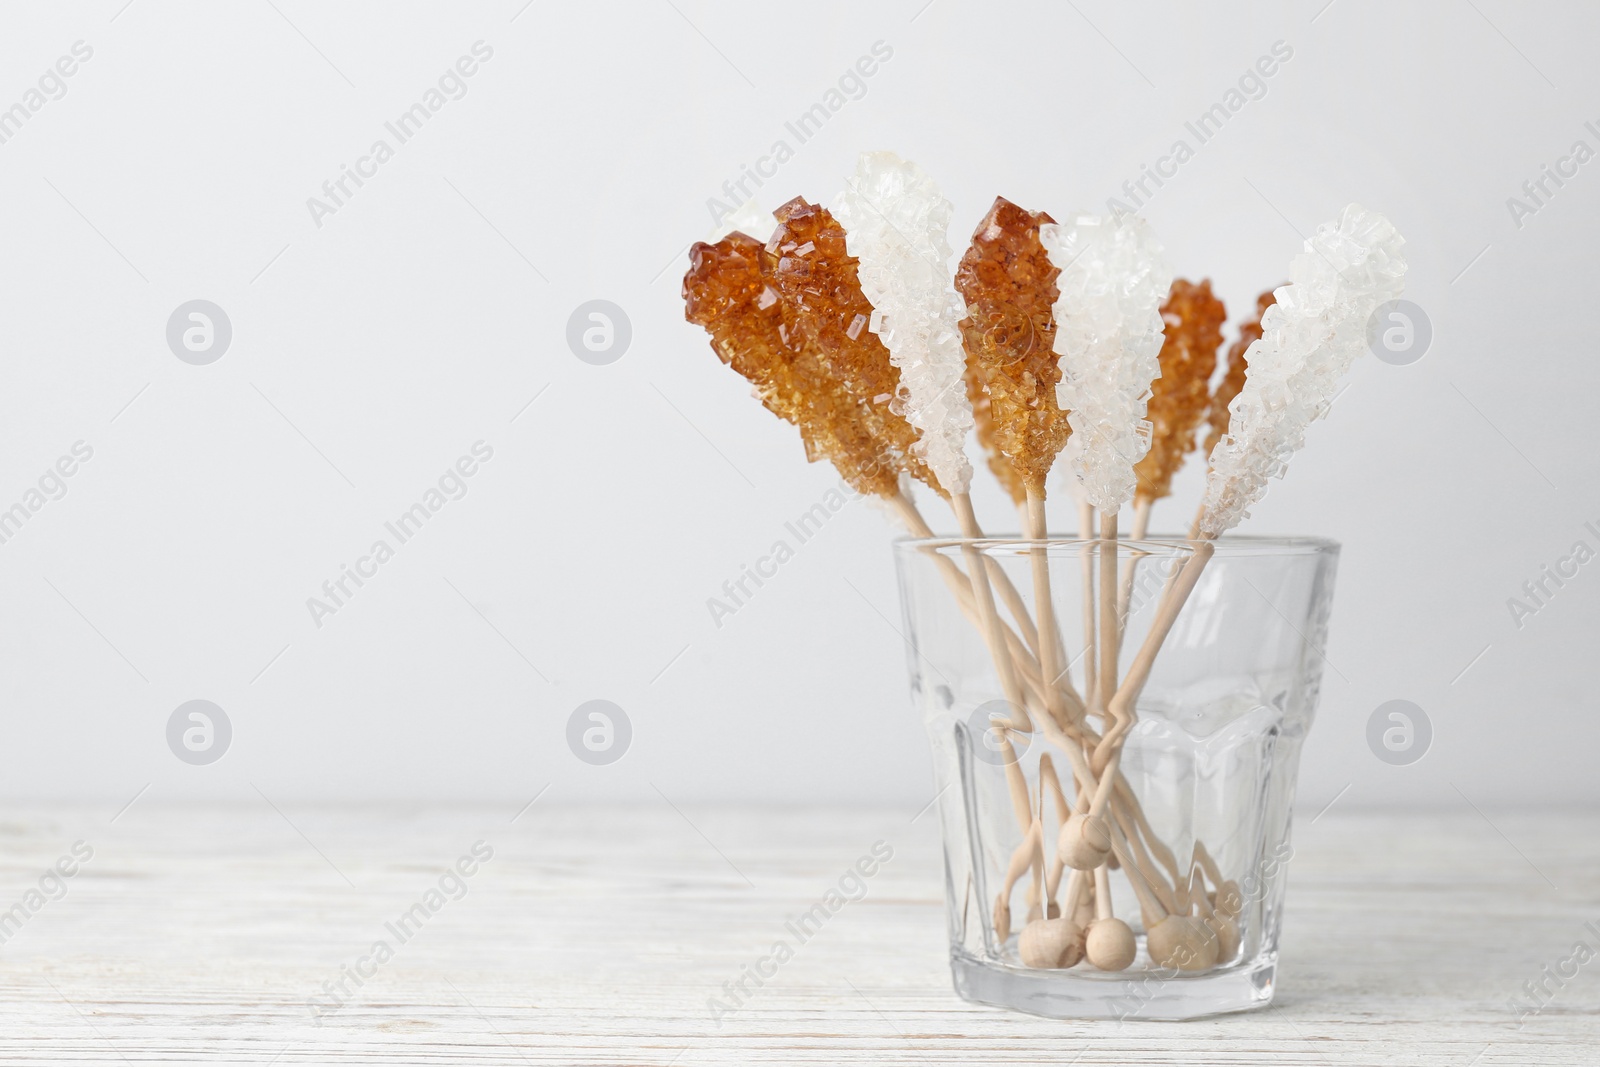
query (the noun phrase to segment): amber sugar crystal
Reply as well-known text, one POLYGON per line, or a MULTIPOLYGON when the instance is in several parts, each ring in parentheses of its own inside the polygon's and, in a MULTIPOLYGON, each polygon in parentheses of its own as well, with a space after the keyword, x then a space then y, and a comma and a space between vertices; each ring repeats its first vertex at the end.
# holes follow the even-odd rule
POLYGON ((1055 221, 1042 212, 1029 212, 999 197, 978 226, 958 268, 955 283, 968 308, 968 317, 960 323, 970 371, 986 397, 993 449, 1006 459, 1023 488, 1042 495, 1047 473, 1072 432, 1065 413, 1056 404, 1056 388, 1061 376, 1053 346, 1055 331, 1053 307, 1059 295, 1055 280, 1059 274, 1039 239, 1039 226, 1055 221))
POLYGON ((771 282, 782 303, 785 327, 799 345, 815 352, 827 376, 816 387, 827 391, 831 418, 847 413, 876 446, 874 464, 888 467, 896 476, 901 470, 944 494, 926 465, 912 453, 918 433, 902 415, 898 399, 900 375, 880 337, 868 328, 874 310, 858 284, 858 260, 847 253, 845 230, 826 209, 797 197, 773 212, 779 224, 765 248, 776 260, 771 282))
POLYGON ((969 359, 965 369, 965 384, 973 411, 975 435, 986 456, 989 468, 1015 504, 1020 505, 1026 501, 1026 489, 1014 465, 995 445, 992 407, 988 393, 973 361, 969 359))
POLYGON ((1217 444, 1228 433, 1230 419, 1229 406, 1243 389, 1247 372, 1246 354, 1249 347, 1263 335, 1261 320, 1266 310, 1276 302, 1275 291, 1269 289, 1258 296, 1255 319, 1240 326, 1239 339, 1229 348, 1225 373, 1211 400, 1208 415, 1210 431, 1203 448, 1205 456, 1209 456, 1217 444))
POLYGON ((692 247, 683 286, 687 320, 705 328, 720 359, 752 383, 754 395, 771 411, 799 428, 809 461, 830 460, 857 493, 894 496, 902 470, 932 480, 925 468, 909 454, 915 429, 889 409, 898 386, 898 373, 877 337, 865 330, 865 319, 853 338, 850 327, 858 315, 871 313, 855 279, 855 260, 849 260, 847 271, 829 256, 845 256, 842 229, 821 209, 797 200, 779 210, 780 226, 767 246, 737 231, 715 244, 699 243, 692 247), (802 215, 803 237, 791 231, 785 213, 802 215))
POLYGON ((1196 284, 1181 278, 1174 280, 1161 312, 1165 325, 1163 346, 1159 355, 1160 375, 1153 383, 1146 416, 1152 427, 1150 449, 1135 467, 1138 499, 1151 501, 1170 495, 1173 478, 1188 452, 1196 447, 1198 431, 1211 406, 1209 382, 1216 365, 1217 350, 1222 343, 1226 312, 1223 302, 1213 295, 1209 279, 1196 284))

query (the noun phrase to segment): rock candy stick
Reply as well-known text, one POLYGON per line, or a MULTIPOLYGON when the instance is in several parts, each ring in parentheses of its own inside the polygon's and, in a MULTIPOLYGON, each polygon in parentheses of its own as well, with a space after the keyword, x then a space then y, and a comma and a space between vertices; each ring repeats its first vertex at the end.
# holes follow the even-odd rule
POLYGON ((1276 291, 1277 302, 1262 317, 1263 336, 1247 350, 1249 372, 1242 390, 1229 406, 1230 428, 1213 453, 1199 532, 1204 537, 1217 537, 1248 515, 1248 508, 1265 494, 1270 478, 1281 476, 1291 455, 1303 445, 1308 425, 1326 414, 1342 377, 1366 346, 1366 321, 1379 305, 1401 294, 1406 264, 1400 253, 1404 240, 1384 216, 1355 204, 1346 207, 1338 220, 1322 225, 1291 264, 1290 284, 1276 291))
POLYGON ((710 332, 713 349, 726 364, 751 382, 754 395, 775 414, 799 428, 809 461, 829 460, 856 492, 887 498, 898 493, 901 458, 873 429, 856 404, 837 391, 817 353, 784 320, 784 309, 770 281, 776 261, 760 243, 742 233, 734 233, 713 244, 698 243, 690 250, 691 266, 683 281, 687 319, 710 332))
POLYGON ((970 371, 982 384, 989 401, 994 447, 1008 460, 1024 490, 1043 494, 1045 477, 1073 430, 1066 413, 1057 406, 1056 388, 1061 376, 1054 348, 1058 271, 1039 240, 1040 225, 1053 223, 1048 214, 1027 211, 999 197, 977 227, 958 267, 955 284, 967 306, 967 317, 960 323, 970 371))
MULTIPOLYGON (((968 315, 961 325, 970 373, 981 382, 988 397, 994 447, 1007 459, 1022 484, 1028 505, 1026 536, 1040 542, 1047 537, 1043 513, 1045 477, 1073 430, 1066 413, 1057 405, 1056 388, 1061 376, 1054 348, 1057 269, 1039 241, 1040 226, 1051 222, 1049 215, 1027 211, 999 197, 978 226, 957 270, 956 287, 966 302, 968 315)), ((1040 660, 1048 695, 1071 685, 1049 590, 1048 558, 1042 545, 1032 550, 1036 620, 1040 637, 1040 660)), ((1054 714, 1063 709, 1053 704, 1049 710, 1054 714)))
POLYGON ((1082 442, 1073 467, 1095 509, 1114 516, 1136 491, 1135 465, 1149 450, 1151 428, 1146 415, 1153 382, 1159 373, 1164 324, 1159 310, 1173 280, 1163 252, 1143 220, 1130 218, 1119 225, 1098 216, 1078 213, 1062 224, 1041 226, 1040 239, 1059 271, 1054 348, 1060 356, 1061 377, 1056 389, 1058 406, 1069 413, 1069 423, 1082 442))
POLYGON ((966 495, 973 471, 964 444, 973 427, 973 411, 964 383, 965 362, 958 325, 967 311, 950 282, 948 230, 953 207, 922 169, 889 151, 861 154, 855 173, 833 205, 833 214, 845 229, 847 250, 858 262, 857 275, 861 291, 873 308, 867 327, 886 345, 891 362, 899 370, 898 411, 920 433, 912 451, 927 464, 946 494, 966 495))
MULTIPOLYGON (((1327 412, 1339 381, 1365 346, 1365 323, 1376 308, 1401 293, 1406 264, 1400 254, 1404 240, 1384 216, 1352 203, 1333 221, 1322 225, 1291 264, 1289 284, 1281 288, 1263 318, 1263 336, 1247 350, 1249 370, 1244 387, 1230 406, 1230 430, 1214 451, 1194 552, 1171 581, 1141 648, 1112 700, 1113 711, 1126 711, 1138 697, 1161 646, 1214 550, 1212 540, 1237 523, 1265 491, 1268 478, 1281 474, 1290 455, 1303 444, 1307 425, 1327 412)), ((1109 762, 1115 764, 1122 737, 1109 730, 1100 743, 1113 745, 1109 762)))
POLYGON ((866 329, 873 309, 858 285, 856 260, 846 251, 844 230, 825 209, 796 197, 774 212, 778 225, 764 249, 772 256, 769 283, 778 298, 785 331, 798 346, 814 353, 825 374, 815 401, 825 401, 831 412, 850 412, 898 468, 943 494, 944 490, 915 449, 917 432, 895 409, 894 400, 900 388, 900 375, 878 337, 866 329))
MULTIPOLYGON (((834 204, 834 216, 845 226, 847 251, 857 259, 860 288, 875 310, 867 325, 884 343, 900 376, 899 411, 920 433, 914 449, 949 495, 965 539, 984 537, 968 495, 972 472, 964 444, 974 428, 974 415, 965 380, 967 367, 959 325, 967 308, 950 282, 948 230, 953 207, 922 169, 889 151, 861 154, 855 173, 834 204)), ((1037 638, 1020 598, 999 564, 970 546, 964 549, 980 604, 992 601, 992 591, 978 587, 993 582, 1005 597, 1031 648, 1038 650, 1037 638)))
POLYGON ((1077 213, 1061 224, 1041 226, 1039 238, 1059 270, 1054 350, 1060 354, 1061 379, 1057 387, 1058 406, 1068 411, 1072 429, 1081 441, 1073 466, 1088 499, 1101 515, 1098 663, 1100 697, 1108 712, 1117 677, 1117 519, 1121 506, 1133 496, 1136 486, 1134 467, 1150 447, 1150 423, 1144 418, 1153 380, 1157 377, 1164 325, 1159 310, 1172 282, 1172 272, 1146 223, 1136 218, 1117 225, 1099 216, 1077 213))
MULTIPOLYGON (((710 332, 713 348, 722 360, 752 383, 754 395, 770 410, 799 429, 810 461, 830 460, 855 491, 883 498, 906 519, 914 534, 931 536, 914 507, 900 495, 899 477, 908 459, 881 430, 883 415, 839 386, 806 333, 795 323, 796 313, 775 290, 778 257, 763 245, 742 233, 733 233, 713 244, 696 244, 691 251, 691 266, 683 281, 687 318, 710 332)), ((948 559, 939 556, 940 569, 966 611, 974 611, 966 577, 948 559)), ((909 429, 899 439, 910 440, 909 429)))
MULTIPOLYGON (((1170 495, 1172 482, 1187 454, 1196 447, 1198 434, 1210 406, 1209 382, 1215 368, 1227 311, 1222 301, 1213 295, 1209 279, 1197 283, 1175 278, 1160 311, 1164 325, 1164 337, 1158 358, 1160 373, 1152 384, 1146 414, 1151 427, 1149 452, 1134 466, 1136 481, 1131 539, 1139 542, 1145 538, 1154 501, 1170 495)), ((1122 563, 1118 605, 1119 634, 1125 629, 1136 573, 1145 554, 1136 550, 1122 563)))
POLYGON ((1018 510, 1019 516, 1025 513, 1026 491, 1014 465, 996 446, 994 425, 989 394, 983 380, 969 362, 966 373, 967 392, 973 409, 975 436, 986 457, 988 467, 1018 510))
POLYGON ((1188 453, 1196 447, 1198 432, 1212 403, 1208 385, 1216 365, 1217 350, 1221 345, 1226 314, 1224 303, 1213 295, 1209 279, 1194 284, 1182 278, 1174 280, 1160 312, 1164 323, 1164 337, 1158 358, 1160 373, 1153 383, 1146 413, 1151 429, 1149 452, 1134 466, 1136 481, 1133 539, 1144 538, 1152 503, 1171 494, 1172 481, 1188 453))
MULTIPOLYGON (((928 462, 929 456, 940 462, 964 498, 966 487, 948 456, 919 436, 905 415, 902 375, 880 337, 867 328, 877 313, 860 286, 860 261, 849 252, 847 232, 829 211, 797 197, 774 212, 779 224, 766 248, 778 258, 774 284, 785 310, 785 323, 815 349, 844 396, 854 398, 876 437, 885 440, 906 471, 944 496, 952 493, 928 462)), ((980 559, 969 559, 968 579, 979 618, 977 623, 989 648, 1012 708, 1010 726, 1024 733, 1033 729, 980 559)), ((958 374, 948 394, 966 402, 958 374)), ((927 403, 935 402, 923 384, 918 393, 927 403)), ((1021 771, 1008 763, 1008 777, 1021 771)))

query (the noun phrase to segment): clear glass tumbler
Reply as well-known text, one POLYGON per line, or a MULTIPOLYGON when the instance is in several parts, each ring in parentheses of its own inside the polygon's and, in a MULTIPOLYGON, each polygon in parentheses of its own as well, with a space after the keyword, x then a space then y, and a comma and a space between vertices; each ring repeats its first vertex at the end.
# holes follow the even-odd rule
POLYGON ((896 543, 913 701, 924 716, 934 751, 945 860, 954 988, 968 1000, 1054 1017, 1179 1019, 1267 1006, 1273 996, 1298 759, 1317 703, 1338 546, 1328 540, 1228 537, 1207 544, 1166 537, 1139 541, 910 539, 896 543))

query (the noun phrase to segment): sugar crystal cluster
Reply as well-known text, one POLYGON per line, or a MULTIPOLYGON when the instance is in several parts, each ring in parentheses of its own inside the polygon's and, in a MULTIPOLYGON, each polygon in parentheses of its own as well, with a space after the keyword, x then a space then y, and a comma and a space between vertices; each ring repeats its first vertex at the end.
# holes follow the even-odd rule
POLYGON ((1066 412, 1058 406, 1056 388, 1061 375, 1053 348, 1058 271, 1038 238, 1041 226, 1053 222, 1046 213, 1026 211, 1003 198, 997 198, 978 226, 958 267, 955 285, 967 304, 968 317, 960 323, 975 389, 981 386, 994 449, 1025 490, 1043 494, 1045 477, 1073 430, 1066 412))
POLYGON ((765 247, 776 258, 770 282, 783 306, 786 334, 792 342, 814 352, 825 374, 819 384, 839 408, 849 408, 864 432, 880 443, 883 463, 893 466, 896 477, 902 471, 944 493, 925 462, 916 454, 917 432, 897 409, 901 376, 879 338, 867 328, 874 309, 860 289, 857 260, 848 253, 844 229, 825 208, 796 197, 774 212, 778 225, 765 247))
POLYGON ((915 462, 906 452, 912 433, 909 426, 887 412, 888 396, 875 403, 852 392, 832 371, 814 337, 825 330, 801 328, 803 321, 823 312, 783 298, 777 288, 780 258, 775 251, 743 233, 735 232, 713 244, 699 243, 691 249, 691 265, 683 284, 687 320, 707 329, 719 358, 752 384, 752 392, 770 411, 799 428, 809 461, 830 460, 856 492, 882 497, 897 494, 900 474, 915 462))
POLYGON ((1213 295, 1209 279, 1196 284, 1180 278, 1174 281, 1160 313, 1166 330, 1159 356, 1160 373, 1153 384, 1146 414, 1152 428, 1150 450, 1135 466, 1138 499, 1151 501, 1170 495, 1173 478, 1188 452, 1195 447, 1197 432, 1212 402, 1208 384, 1216 364, 1216 353, 1222 341, 1226 312, 1223 302, 1213 295))
POLYGON ((1230 419, 1228 407, 1244 386, 1248 369, 1247 353, 1250 346, 1263 335, 1261 321, 1267 309, 1276 302, 1274 290, 1268 290, 1258 295, 1255 318, 1239 326, 1239 337, 1229 349, 1225 372, 1213 395, 1207 417, 1210 429, 1202 453, 1209 457, 1222 437, 1228 432, 1230 419))
POLYGON ((867 327, 881 339, 901 377, 895 408, 920 433, 914 449, 947 493, 966 493, 973 473, 963 447, 973 428, 973 411, 964 380, 966 365, 959 326, 967 311, 952 285, 948 264, 951 254, 947 236, 953 208, 922 169, 891 152, 862 153, 855 174, 833 205, 834 215, 845 228, 847 251, 857 260, 860 289, 874 310, 867 327))
POLYGON ((1144 419, 1152 382, 1158 374, 1164 324, 1159 310, 1173 279, 1161 248, 1142 219, 1129 219, 1117 224, 1097 215, 1075 214, 1061 224, 1041 226, 1040 239, 1060 273, 1057 284, 1061 294, 1055 305, 1056 335, 1053 349, 1060 355, 1061 379, 1057 389, 1058 406, 1068 411, 1072 429, 1083 440, 1074 469, 1095 508, 1114 512, 1131 499, 1137 486, 1133 467, 1145 454, 1150 444, 1150 424, 1144 419))
POLYGON ((1366 345, 1366 322, 1379 305, 1401 294, 1406 264, 1400 253, 1404 241, 1385 217, 1354 204, 1346 207, 1338 220, 1322 225, 1291 264, 1289 285, 1277 290, 1277 303, 1267 309, 1262 321, 1263 335, 1247 352, 1249 372, 1242 390, 1230 406, 1230 429, 1212 454, 1200 525, 1201 536, 1217 537, 1248 515, 1247 509, 1264 495, 1269 479, 1283 474, 1289 457, 1303 445, 1307 426, 1327 412, 1340 380, 1366 345))

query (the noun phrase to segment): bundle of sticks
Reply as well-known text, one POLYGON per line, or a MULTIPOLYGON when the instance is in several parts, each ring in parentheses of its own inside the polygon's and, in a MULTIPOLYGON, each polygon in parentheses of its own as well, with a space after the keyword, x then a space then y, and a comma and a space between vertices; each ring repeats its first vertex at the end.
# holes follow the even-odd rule
POLYGON ((1227 963, 1239 950, 1242 895, 1200 840, 1182 860, 1159 839, 1119 764, 1138 700, 1163 644, 1213 554, 1215 540, 1242 519, 1330 403, 1338 381, 1364 346, 1366 318, 1402 288, 1401 237, 1383 217, 1353 204, 1320 229, 1290 266, 1290 284, 1262 295, 1213 388, 1226 313, 1207 282, 1175 280, 1145 222, 1074 214, 1061 223, 997 197, 952 273, 947 235, 953 210, 923 170, 889 152, 865 153, 831 211, 798 197, 715 241, 694 245, 683 288, 689 321, 705 328, 720 359, 750 382, 756 399, 798 429, 810 461, 829 460, 856 491, 883 500, 915 539, 935 538, 909 489, 914 479, 948 504, 960 531, 959 554, 927 549, 946 585, 988 649, 1008 710, 990 724, 1021 836, 991 909, 994 937, 1005 946, 1014 930, 1011 901, 1020 884, 1028 906, 1015 951, 1027 967, 1126 969, 1138 955, 1134 929, 1114 914, 1109 871, 1119 867, 1137 899, 1151 962, 1191 972, 1227 963), (1119 560, 1120 511, 1132 508, 1132 541, 1144 541, 1153 502, 1170 495, 1175 472, 1197 448, 1209 463, 1204 497, 1138 648, 1123 648, 1134 559, 1119 560), (1085 579, 1082 672, 1075 683, 1051 586, 1045 479, 1064 450, 1069 451, 1085 579), (1029 560, 1033 609, 985 543, 970 495, 969 436, 1019 510, 1029 560), (1032 786, 1016 753, 1016 739, 1037 734, 1048 743, 1032 786))

